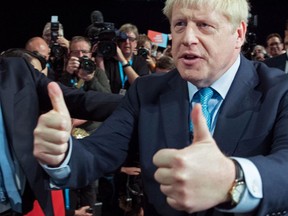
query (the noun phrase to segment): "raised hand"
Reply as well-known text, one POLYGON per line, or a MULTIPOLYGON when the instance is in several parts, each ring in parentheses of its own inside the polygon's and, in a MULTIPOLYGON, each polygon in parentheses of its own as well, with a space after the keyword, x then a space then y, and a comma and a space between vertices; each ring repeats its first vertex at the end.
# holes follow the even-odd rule
POLYGON ((34 149, 33 153, 36 158, 41 162, 48 165, 52 166, 56 166, 60 164, 64 159, 68 148, 68 141, 71 131, 72 125, 70 115, 66 106, 61 89, 56 82, 51 82, 48 86, 48 90, 53 109, 46 113, 40 116, 38 122, 37 126, 34 131, 34 149))
POLYGON ((158 168, 154 176, 156 180, 160 183, 160 189, 167 197, 167 201, 169 205, 178 210, 182 210, 191 213, 201 211, 212 207, 229 200, 228 193, 232 185, 235 178, 235 167, 231 159, 225 156, 219 149, 216 143, 209 132, 206 122, 201 110, 201 105, 197 104, 192 111, 191 115, 193 123, 194 137, 192 144, 186 148, 178 150, 174 149, 163 149, 154 154, 153 161, 158 168))

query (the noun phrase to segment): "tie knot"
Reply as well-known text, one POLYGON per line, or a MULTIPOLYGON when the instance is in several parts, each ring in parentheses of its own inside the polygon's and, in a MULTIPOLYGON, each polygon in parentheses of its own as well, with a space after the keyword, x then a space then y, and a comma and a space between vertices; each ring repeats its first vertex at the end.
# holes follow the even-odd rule
POLYGON ((202 105, 203 107, 203 105, 206 106, 208 105, 208 101, 212 98, 213 94, 214 93, 212 88, 208 87, 204 88, 203 88, 198 91, 200 100, 200 102, 202 105))

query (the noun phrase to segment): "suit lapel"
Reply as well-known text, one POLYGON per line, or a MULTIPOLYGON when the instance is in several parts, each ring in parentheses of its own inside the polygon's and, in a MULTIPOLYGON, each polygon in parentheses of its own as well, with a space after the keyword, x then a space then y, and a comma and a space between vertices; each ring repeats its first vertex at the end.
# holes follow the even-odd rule
POLYGON ((168 83, 167 87, 160 96, 160 117, 164 125, 162 125, 167 147, 172 148, 181 148, 185 147, 189 144, 188 140, 189 136, 188 125, 188 115, 189 117, 188 111, 189 107, 188 98, 188 93, 187 82, 183 80, 177 71, 177 75, 172 77, 168 83))
POLYGON ((216 126, 214 133, 214 137, 218 145, 223 152, 228 155, 233 155, 239 141, 253 113, 258 109, 257 106, 261 96, 261 94, 254 89, 258 82, 258 78, 255 70, 253 66, 250 62, 243 58, 241 58, 241 63, 235 78, 230 88, 225 100, 220 108, 216 126))

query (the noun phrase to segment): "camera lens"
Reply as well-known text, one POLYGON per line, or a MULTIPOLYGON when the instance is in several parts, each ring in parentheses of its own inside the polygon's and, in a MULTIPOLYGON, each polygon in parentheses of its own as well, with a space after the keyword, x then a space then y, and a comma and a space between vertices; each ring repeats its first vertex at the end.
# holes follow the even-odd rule
POLYGON ((95 61, 93 61, 86 56, 84 56, 79 59, 80 63, 80 69, 86 70, 85 71, 89 74, 90 74, 94 72, 96 68, 96 64, 93 62, 95 61))
POLYGON ((143 57, 146 58, 147 58, 148 54, 148 50, 146 48, 142 47, 138 49, 138 55, 143 57))
POLYGON ((58 44, 53 44, 53 46, 51 48, 51 56, 58 58, 62 58, 66 53, 66 49, 63 47, 62 47, 58 44))

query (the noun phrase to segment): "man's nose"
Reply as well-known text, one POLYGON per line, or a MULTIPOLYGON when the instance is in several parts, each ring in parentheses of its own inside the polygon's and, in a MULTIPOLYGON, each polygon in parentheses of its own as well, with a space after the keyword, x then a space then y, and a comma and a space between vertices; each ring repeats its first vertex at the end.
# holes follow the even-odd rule
POLYGON ((184 35, 183 42, 185 45, 189 45, 196 44, 199 42, 197 34, 197 31, 192 27, 194 26, 188 25, 185 30, 184 35))

